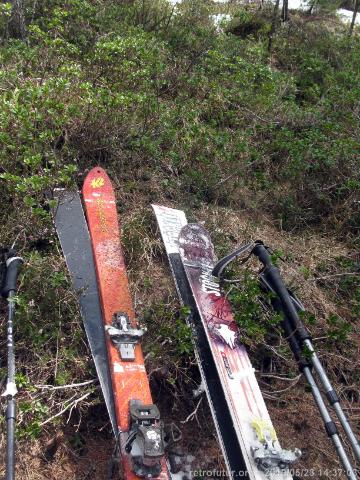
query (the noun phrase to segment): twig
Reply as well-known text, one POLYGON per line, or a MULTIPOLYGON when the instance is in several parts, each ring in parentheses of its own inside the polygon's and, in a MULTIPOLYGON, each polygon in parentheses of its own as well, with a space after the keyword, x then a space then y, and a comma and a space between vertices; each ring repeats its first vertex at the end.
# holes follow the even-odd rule
MULTIPOLYGON (((246 111, 255 117, 264 122, 268 124, 270 121, 271 123, 271 119, 265 118, 260 116, 254 112, 250 109, 242 105, 240 107, 239 105, 239 110, 244 110, 246 111)), ((278 124, 281 122, 276 121, 273 123, 278 124)))
POLYGON ((203 398, 204 398, 202 395, 198 402, 196 407, 193 412, 192 412, 188 415, 186 419, 180 422, 182 424, 184 424, 191 420, 195 417, 201 403, 203 398))
POLYGON ((54 419, 60 416, 64 413, 70 408, 72 409, 81 401, 88 397, 92 392, 87 392, 87 393, 77 399, 76 399, 65 407, 59 412, 46 420, 39 425, 42 426, 48 423, 54 419))
POLYGON ((44 385, 35 385, 36 388, 41 389, 56 390, 60 390, 64 389, 80 387, 84 386, 97 382, 97 380, 93 379, 94 380, 89 380, 81 383, 77 383, 60 386, 44 385))
POLYGON ((154 373, 158 371, 161 371, 164 367, 162 366, 158 366, 160 367, 155 368, 150 371, 149 370, 148 376, 149 380, 152 375, 154 373))
POLYGON ((58 368, 58 364, 59 348, 59 340, 61 325, 61 321, 60 324, 59 329, 56 341, 56 349, 55 362, 54 377, 56 380, 58 368))
POLYGON ((271 392, 268 393, 275 394, 282 393, 287 391, 294 387, 299 381, 302 376, 300 373, 296 378, 294 382, 290 385, 284 389, 279 390, 271 392))
POLYGON ((153 356, 154 356, 154 352, 151 351, 147 353, 144 358, 144 362, 146 362, 148 359, 149 358, 153 356))
POLYGON ((221 185, 226 182, 237 174, 238 173, 234 172, 232 173, 223 179, 218 182, 215 186, 216 187, 220 186, 221 185))
POLYGON ((279 397, 276 397, 269 394, 265 392, 262 392, 264 399, 270 400, 274 401, 279 402, 279 397))
POLYGON ((265 344, 263 345, 270 350, 277 356, 282 359, 286 362, 288 362, 288 359, 287 359, 283 356, 277 352, 275 348, 269 345, 265 344))
MULTIPOLYGON (((148 352, 144 358, 144 362, 145 361, 151 356, 153 356, 153 352, 150 351, 149 354, 148 352)), ((162 337, 161 335, 159 336, 155 339, 153 343, 156 344, 159 342, 162 337)), ((166 343, 167 343, 168 338, 167 340, 166 338, 161 344, 162 346, 166 343)))
POLYGON ((299 377, 301 377, 301 375, 299 375, 293 378, 286 377, 282 377, 277 375, 271 374, 264 374, 259 372, 260 376, 263 377, 267 377, 279 379, 285 381, 293 381, 298 380, 299 377))

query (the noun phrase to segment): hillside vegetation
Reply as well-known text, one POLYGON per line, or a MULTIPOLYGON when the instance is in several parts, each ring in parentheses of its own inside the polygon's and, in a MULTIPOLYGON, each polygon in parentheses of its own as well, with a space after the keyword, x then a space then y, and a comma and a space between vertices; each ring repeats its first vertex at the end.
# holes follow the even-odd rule
MULTIPOLYGON (((278 22, 269 54, 272 7, 242 6, 236 2, 219 5, 209 0, 185 0, 175 8, 164 0, 109 1, 105 0, 44 0, 40 2, 25 1, 26 39, 14 39, 9 28, 10 4, 0 4, 0 152, 1 212, 0 244, 7 246, 15 239, 25 260, 17 303, 16 333, 17 379, 19 388, 18 473, 23 480, 104 478, 112 452, 110 427, 83 330, 75 294, 71 290, 68 275, 52 223, 48 193, 56 186, 80 187, 87 171, 97 164, 106 168, 116 187, 126 260, 138 319, 149 328, 143 344, 154 397, 167 422, 176 422, 183 430, 182 450, 195 455, 194 468, 224 468, 205 398, 199 403, 191 394, 200 381, 185 320, 188 310, 180 308, 149 203, 157 203, 185 210, 189 220, 206 222, 219 256, 249 238, 264 240, 276 250, 283 273, 311 313, 305 319, 354 426, 360 424, 359 314, 360 310, 359 248, 360 202, 359 120, 360 110, 360 39, 356 26, 352 36, 336 18, 320 10, 311 15, 291 12, 289 22, 278 22), (226 11, 234 18, 221 28, 215 26, 211 16, 226 11), (68 385, 88 382, 74 389, 68 385)), ((303 449, 299 468, 316 468, 315 478, 329 478, 325 470, 339 467, 309 393, 276 326, 259 310, 251 267, 235 269, 231 274, 244 279, 230 294, 242 332, 283 446, 303 449)), ((0 386, 6 378, 5 306, 3 302, 0 368, 0 386)), ((0 476, 3 472, 4 419, 0 419, 0 476)))

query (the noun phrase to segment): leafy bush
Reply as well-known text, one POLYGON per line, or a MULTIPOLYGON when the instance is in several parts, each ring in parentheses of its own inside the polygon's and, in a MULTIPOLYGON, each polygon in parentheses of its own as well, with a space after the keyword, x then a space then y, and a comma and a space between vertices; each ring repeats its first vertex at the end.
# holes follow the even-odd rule
MULTIPOLYGON (((103 162, 122 165, 125 173, 135 165, 165 177, 164 182, 175 197, 189 192, 194 201, 219 202, 225 205, 244 205, 271 211, 284 228, 293 229, 325 221, 334 229, 357 229, 359 214, 357 198, 359 190, 358 143, 356 139, 356 107, 359 94, 359 38, 351 39, 296 20, 289 29, 281 29, 274 43, 275 70, 268 65, 266 30, 257 38, 242 39, 231 34, 217 34, 209 19, 212 10, 206 2, 185 2, 172 15, 167 3, 134 2, 130 5, 117 5, 104 1, 100 9, 90 0, 72 0, 63 5, 59 2, 44 3, 34 14, 28 29, 28 42, 8 41, 0 50, 3 67, 0 78, 2 177, 6 182, 7 194, 20 195, 36 213, 41 202, 42 192, 53 185, 77 180, 77 173, 90 163, 103 162), (158 17, 162 7, 166 22, 158 17), (190 28, 188 18, 191 13, 193 21, 190 28)), ((242 10, 235 15, 243 23, 254 21, 254 13, 242 10)))
MULTIPOLYGON (((58 266, 44 195, 53 186, 80 184, 86 170, 99 163, 107 168, 121 186, 122 210, 132 210, 135 202, 146 206, 155 199, 167 200, 193 208, 205 203, 222 205, 251 212, 265 212, 283 228, 293 230, 321 225, 333 233, 354 239, 360 222, 358 117, 360 92, 360 37, 348 38, 341 29, 330 31, 324 26, 294 16, 291 24, 278 30, 270 60, 267 51, 268 15, 241 10, 236 15, 244 29, 242 36, 217 32, 210 19, 216 6, 213 2, 186 0, 173 11, 166 0, 123 2, 104 0, 45 0, 41 2, 25 2, 27 37, 25 43, 7 37, 9 6, 5 3, 0 8, 0 30, 3 38, 0 47, 0 161, 2 241, 7 241, 20 231, 27 249, 41 250, 37 245, 47 238, 49 251, 33 254, 24 281, 24 292, 19 298, 18 312, 28 320, 17 325, 20 344, 18 351, 25 359, 32 347, 47 350, 43 358, 34 360, 46 381, 61 385, 67 382, 72 371, 86 372, 85 362, 74 359, 80 350, 79 315, 63 284, 65 265, 58 266), (63 366, 49 373, 47 363, 51 364, 57 342, 63 366), (65 334, 73 340, 67 345, 61 341, 65 334), (26 352, 21 343, 26 337, 26 352)), ((173 357, 177 363, 190 354, 191 335, 184 321, 185 311, 178 315, 159 301, 147 309, 154 319, 154 335, 163 323, 161 334, 171 340, 173 357)), ((244 279, 244 289, 233 289, 232 295, 239 323, 247 333, 249 342, 262 340, 266 333, 265 322, 258 321, 257 292, 250 279, 244 279)), ((149 237, 149 218, 141 212, 124 228, 124 245, 128 259, 151 257, 154 249, 151 242, 144 246, 140 236, 149 237)), ((22 416, 29 425, 28 435, 36 435, 46 413, 41 395, 31 411, 25 398, 22 416)), ((359 284, 349 276, 338 282, 339 291, 345 299, 348 288, 356 291, 349 299, 352 311, 359 311, 359 284)), ((329 321, 333 338, 344 338, 348 332, 346 325, 333 316, 329 321)), ((143 279, 144 290, 151 287, 151 279, 143 279)), ((27 378, 25 367, 18 373, 27 378)), ((35 386, 23 383, 27 391, 35 386)))

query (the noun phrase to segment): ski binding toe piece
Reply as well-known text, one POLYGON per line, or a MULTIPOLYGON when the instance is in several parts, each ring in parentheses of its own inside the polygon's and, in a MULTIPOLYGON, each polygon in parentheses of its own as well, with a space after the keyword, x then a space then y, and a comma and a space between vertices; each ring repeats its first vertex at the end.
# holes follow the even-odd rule
POLYGON ((111 339, 118 349, 122 360, 125 361, 131 361, 135 360, 135 346, 146 331, 143 329, 137 329, 132 327, 129 317, 125 312, 115 313, 112 325, 107 325, 105 328, 111 339))

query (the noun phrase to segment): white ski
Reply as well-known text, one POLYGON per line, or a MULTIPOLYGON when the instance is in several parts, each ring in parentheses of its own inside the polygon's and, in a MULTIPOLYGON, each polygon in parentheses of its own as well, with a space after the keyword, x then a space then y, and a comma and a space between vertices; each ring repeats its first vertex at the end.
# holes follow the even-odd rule
MULTIPOLYGON (((254 480, 288 480, 292 478, 288 467, 301 455, 299 450, 291 451, 283 450, 280 446, 250 361, 245 348, 239 341, 238 329, 234 321, 229 303, 220 291, 217 281, 212 277, 211 272, 216 260, 211 242, 206 230, 199 225, 188 225, 183 211, 153 205, 161 233, 166 249, 177 288, 182 301, 196 311, 196 316, 193 320, 196 332, 200 329, 204 336, 215 368, 204 371, 204 360, 196 347, 197 358, 205 385, 212 413, 229 474, 233 478, 245 477, 254 480), (229 448, 228 442, 229 436, 223 436, 224 431, 222 427, 223 411, 230 415, 233 430, 232 434, 236 439, 229 448), (217 403, 212 396, 214 388, 221 391, 223 395, 221 401, 217 403), (242 457, 242 462, 238 461, 234 469, 234 449, 238 449, 237 458, 242 457)), ((199 344, 197 337, 194 343, 199 344)))

